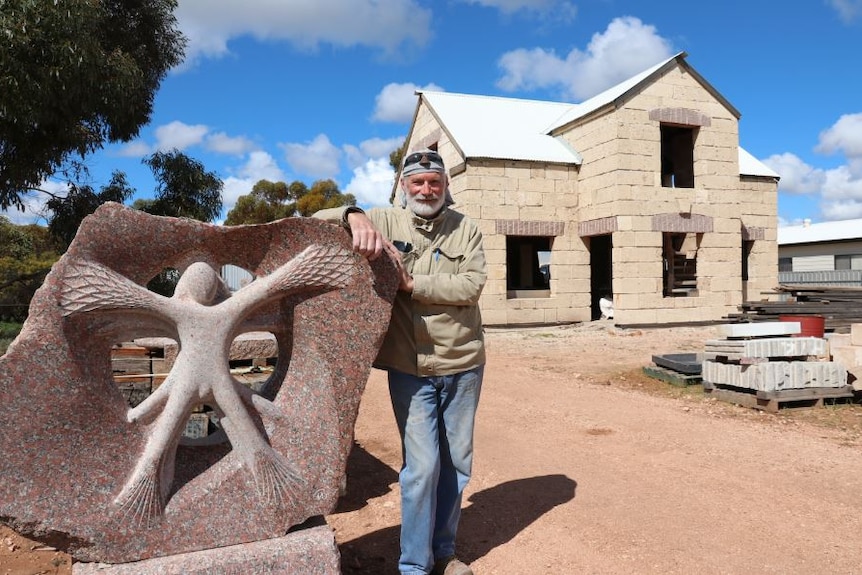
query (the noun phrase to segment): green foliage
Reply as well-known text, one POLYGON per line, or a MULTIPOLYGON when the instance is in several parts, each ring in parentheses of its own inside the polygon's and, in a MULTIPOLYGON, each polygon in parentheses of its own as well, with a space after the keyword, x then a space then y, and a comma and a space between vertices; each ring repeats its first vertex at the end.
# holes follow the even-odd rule
MULTIPOLYGON (((389 160, 390 164, 395 172, 396 176, 400 172, 404 156, 406 152, 407 140, 405 139, 401 146, 392 152, 390 153, 389 160)), ((394 186, 390 196, 390 204, 394 204, 395 200, 396 192, 398 188, 398 184, 397 181, 395 186, 394 186)))
POLYGON ((147 287, 150 291, 157 293, 166 297, 173 297, 176 286, 180 278, 180 274, 178 270, 174 268, 164 268, 161 272, 148 282, 147 287))
POLYGON ((221 212, 223 183, 215 173, 206 171, 202 163, 189 157, 175 149, 169 152, 158 152, 142 161, 152 169, 157 182, 156 199, 135 202, 134 207, 155 215, 189 218, 211 223, 221 212))
POLYGON ((255 184, 250 194, 241 196, 225 220, 225 225, 259 224, 297 215, 309 216, 320 209, 348 205, 356 205, 356 198, 351 194, 342 194, 334 180, 317 180, 310 189, 303 182, 295 181, 288 185, 282 181, 274 183, 267 180, 261 180, 255 184))
POLYGON ((0 355, 5 354, 10 344, 17 336, 23 327, 21 323, 13 322, 6 322, 0 321, 0 355))
POLYGON ((315 181, 308 193, 297 199, 297 210, 300 215, 307 217, 321 209, 351 205, 356 205, 356 198, 351 194, 343 194, 339 191, 336 183, 331 179, 315 181))
POLYGON ((0 0, 0 208, 18 207, 23 210, 22 193, 38 187, 45 178, 66 167, 81 168, 80 158, 98 149, 106 142, 128 141, 136 136, 141 126, 149 122, 154 95, 167 72, 182 61, 185 40, 179 31, 173 14, 177 0, 64 0, 60 1, 0 0))
POLYGON ((0 321, 23 321, 27 315, 30 300, 55 262, 59 259, 60 251, 46 228, 36 225, 19 226, 11 223, 7 218, 0 216, 0 321))
POLYGON ((13 339, 19 334, 22 328, 22 324, 15 322, 8 322, 0 321, 0 338, 13 339))
MULTIPOLYGON (((273 182, 266 180, 260 180, 254 185, 251 194, 240 196, 233 209, 229 212, 225 221, 225 225, 257 224, 264 223, 291 216, 295 214, 296 204, 292 200, 297 189, 282 182, 273 182)), ((303 183, 302 188, 306 188, 303 183)))
POLYGON ((81 223, 86 216, 92 213, 101 205, 107 202, 123 203, 133 195, 134 191, 128 184, 124 173, 115 171, 109 184, 101 188, 100 192, 96 192, 89 186, 78 186, 73 184, 65 197, 52 197, 45 205, 51 212, 48 224, 48 230, 65 248, 71 243, 81 223))

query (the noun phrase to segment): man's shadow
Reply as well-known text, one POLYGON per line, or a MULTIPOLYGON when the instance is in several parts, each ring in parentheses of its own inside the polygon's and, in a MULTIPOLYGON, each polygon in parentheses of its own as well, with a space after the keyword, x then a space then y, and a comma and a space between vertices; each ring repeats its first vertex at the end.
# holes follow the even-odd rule
MULTIPOLYGON (((467 499, 462 515, 457 538, 459 558, 470 563, 486 555, 493 549, 508 542, 524 529, 553 508, 574 499, 577 485, 575 481, 561 474, 556 474, 509 481, 474 494, 467 499)), ((373 532, 339 546, 343 575, 382 575, 397 572, 400 526, 393 526, 373 532)), ((346 494, 339 503, 337 513, 359 509, 369 500, 387 492, 391 484, 397 481, 397 473, 356 444, 348 461, 348 485, 346 494)))

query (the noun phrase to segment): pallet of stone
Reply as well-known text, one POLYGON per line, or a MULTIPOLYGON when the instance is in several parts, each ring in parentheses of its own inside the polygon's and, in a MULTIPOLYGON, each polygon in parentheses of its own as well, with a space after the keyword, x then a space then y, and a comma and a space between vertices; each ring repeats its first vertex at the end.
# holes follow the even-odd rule
POLYGON ((757 390, 704 382, 704 393, 719 400, 751 408, 758 409, 773 413, 777 413, 781 409, 792 409, 821 407, 828 403, 849 402, 854 400, 855 394, 852 386, 848 385, 832 388, 818 388, 788 389, 776 391, 769 391, 757 390))
POLYGON ((706 340, 704 347, 703 360, 715 361, 747 363, 756 363, 760 360, 767 360, 775 358, 784 358, 807 359, 813 357, 821 357, 827 354, 827 342, 824 338, 810 337, 759 337, 750 339, 734 339, 706 340))
POLYGON ((650 366, 644 366, 642 369, 644 374, 651 377, 679 387, 686 387, 690 385, 696 385, 701 383, 703 378, 698 374, 689 374, 658 366, 654 365, 650 366))
POLYGON ((704 383, 768 392, 792 389, 839 388, 848 385, 847 371, 841 364, 831 361, 766 361, 752 364, 728 363, 707 360, 703 362, 702 375, 704 383))

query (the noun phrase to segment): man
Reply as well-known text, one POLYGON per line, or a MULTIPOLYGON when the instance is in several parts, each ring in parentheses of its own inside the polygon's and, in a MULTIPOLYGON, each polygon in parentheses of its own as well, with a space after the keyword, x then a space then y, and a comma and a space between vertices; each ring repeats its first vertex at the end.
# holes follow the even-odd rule
POLYGON ((385 251, 394 257, 400 278, 399 291, 394 302, 391 321, 374 366, 388 372, 390 396, 402 443, 403 464, 399 475, 402 520, 399 571, 403 574, 472 575, 472 570, 455 557, 455 537, 460 518, 462 495, 471 474, 474 421, 482 384, 485 355, 483 333, 478 301, 487 277, 481 234, 475 222, 449 208, 452 201, 448 191, 448 178, 440 154, 428 148, 406 156, 400 178, 401 208, 373 208, 366 213, 355 207, 322 210, 314 216, 343 223, 351 229, 354 250, 372 260, 385 251))

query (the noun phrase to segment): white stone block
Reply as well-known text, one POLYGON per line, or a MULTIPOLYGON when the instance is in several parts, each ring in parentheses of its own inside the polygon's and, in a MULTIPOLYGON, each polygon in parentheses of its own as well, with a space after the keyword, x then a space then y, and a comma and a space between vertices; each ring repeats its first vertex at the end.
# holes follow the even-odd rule
POLYGON ((762 337, 786 335, 794 335, 801 332, 801 324, 798 322, 763 322, 751 323, 725 324, 718 326, 720 333, 727 337, 762 337))
POLYGON ((777 391, 785 389, 797 389, 827 387, 842 387, 847 385, 847 370, 837 362, 766 362, 747 365, 728 364, 705 360, 702 364, 702 380, 708 383, 764 391, 777 391))

